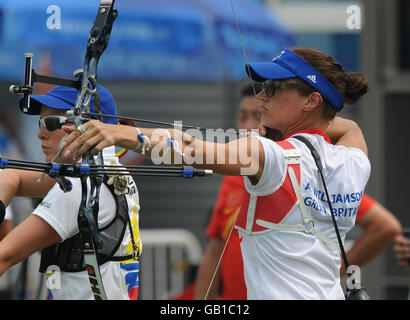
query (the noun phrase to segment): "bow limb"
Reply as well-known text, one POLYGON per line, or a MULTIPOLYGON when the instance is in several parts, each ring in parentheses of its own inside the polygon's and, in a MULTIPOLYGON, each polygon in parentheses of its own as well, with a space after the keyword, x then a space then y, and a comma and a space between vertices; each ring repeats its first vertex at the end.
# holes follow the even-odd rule
MULTIPOLYGON (((113 9, 114 1, 101 0, 99 10, 89 36, 82 74, 82 81, 80 91, 77 97, 75 107, 73 111, 73 116, 76 126, 79 127, 84 123, 84 119, 80 116, 84 113, 90 112, 91 98, 94 102, 95 111, 100 115, 100 101, 96 78, 99 59, 108 45, 113 23, 118 15, 117 11, 113 9)), ((82 193, 80 206, 78 216, 78 223, 82 244, 85 264, 94 298, 100 300, 106 300, 107 298, 104 288, 97 257, 97 248, 101 248, 101 242, 98 229, 98 221, 100 190, 104 177, 104 173, 91 176, 83 175, 81 179, 82 193), (90 182, 90 194, 88 198, 88 187, 87 182, 89 178, 90 182)), ((86 152, 83 156, 82 162, 91 165, 104 165, 102 151, 97 154, 97 160, 91 155, 86 152)))

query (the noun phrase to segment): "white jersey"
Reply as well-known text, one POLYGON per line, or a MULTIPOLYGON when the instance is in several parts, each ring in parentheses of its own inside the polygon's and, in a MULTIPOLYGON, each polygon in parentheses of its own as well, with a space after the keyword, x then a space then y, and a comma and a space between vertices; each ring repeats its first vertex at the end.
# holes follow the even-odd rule
MULTIPOLYGON (((7 220, 12 221, 14 216, 13 214, 13 210, 11 206, 11 204, 10 204, 6 207, 5 211, 6 209, 5 213, 4 220, 7 220)), ((4 170, 0 169, 0 172, 4 170)))
POLYGON ((13 211, 10 205, 6 207, 6 210, 4 220, 7 220, 12 221, 13 219, 13 211))
MULTIPOLYGON (((81 198, 81 183, 79 178, 69 178, 73 185, 72 191, 64 194, 56 183, 33 213, 46 221, 59 235, 63 241, 70 238, 79 232, 77 219, 81 198)), ((138 293, 138 275, 140 266, 137 260, 131 259, 123 262, 109 261, 100 266, 103 284, 108 299, 135 299, 138 293)), ((50 280, 49 284, 53 299, 83 300, 94 299, 86 271, 80 272, 61 272, 61 278, 50 280)), ((142 248, 139 230, 139 200, 137 188, 132 178, 128 176, 129 188, 126 198, 135 241, 141 252, 142 248)), ((98 227, 102 228, 112 221, 115 215, 116 209, 115 201, 111 193, 106 186, 102 183, 100 194, 100 200, 98 220, 98 227)), ((131 254, 132 250, 130 233, 127 227, 123 240, 115 255, 119 256, 131 254)), ((106 148, 110 151, 104 150, 104 161, 107 165, 117 161, 114 152, 114 148, 106 148)), ((88 180, 88 191, 90 190, 88 180)))
MULTIPOLYGON (((345 299, 340 283, 340 274, 341 258, 339 252, 332 246, 312 234, 301 231, 269 230, 258 233, 248 233, 239 227, 239 233, 242 238, 241 247, 244 263, 244 270, 249 299, 345 299)), ((360 204, 364 189, 370 174, 370 164, 366 155, 359 149, 332 145, 324 138, 324 132, 316 129, 293 134, 301 135, 308 139, 319 153, 323 164, 324 176, 329 193, 334 215, 337 221, 342 240, 344 240, 346 233, 354 226, 357 211, 360 204)), ((314 221, 316 230, 337 244, 337 238, 321 180, 309 149, 300 141, 290 137, 288 141, 301 152, 301 185, 302 197, 308 213, 314 221)), ((277 143, 262 137, 258 137, 263 147, 265 158, 264 170, 258 183, 254 186, 245 176, 245 186, 250 195, 265 196, 274 193, 283 183, 287 168, 284 151, 277 143)), ((280 222, 286 225, 297 225, 303 223, 300 205, 295 205, 280 222)))

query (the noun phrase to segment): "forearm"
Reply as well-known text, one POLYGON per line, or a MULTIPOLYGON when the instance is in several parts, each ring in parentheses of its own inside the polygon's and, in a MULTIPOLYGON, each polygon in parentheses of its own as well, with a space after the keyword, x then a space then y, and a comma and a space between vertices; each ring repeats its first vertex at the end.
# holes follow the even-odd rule
POLYGON ((13 169, 7 169, 0 172, 0 200, 7 206, 10 204, 11 200, 14 196, 23 196, 27 197, 40 198, 44 197, 51 188, 55 183, 55 180, 47 176, 40 182, 36 182, 40 177, 42 173, 13 169))
POLYGON ((12 221, 8 220, 4 220, 2 224, 0 226, 0 242, 10 231, 11 233, 12 227, 12 221))
POLYGON ((32 254, 61 240, 61 238, 51 226, 41 218, 33 214, 32 214, 9 233, 0 243, 0 276, 10 267, 24 260, 32 254))
MULTIPOLYGON (((189 165, 199 169, 209 169, 219 174, 235 176, 238 175, 255 176, 259 177, 262 172, 264 157, 260 142, 255 138, 246 138, 236 139, 227 143, 216 143, 199 139, 179 130, 171 129, 141 129, 139 130, 150 139, 152 147, 148 155, 154 163, 158 164, 162 163, 176 165, 189 165), (168 144, 169 138, 175 139, 172 147, 168 144), (163 156, 166 152, 166 157, 163 156)), ((136 150, 141 153, 142 147, 140 143, 136 150)))
POLYGON ((82 126, 87 130, 81 135, 71 129, 65 128, 70 134, 66 139, 66 151, 63 156, 66 161, 78 159, 85 151, 95 155, 104 148, 114 145, 138 152, 150 158, 156 164, 189 165, 201 169, 209 169, 217 173, 225 175, 245 175, 259 178, 262 172, 264 163, 264 155, 262 146, 258 139, 249 137, 234 140, 228 143, 215 143, 203 140, 176 129, 159 129, 135 128, 130 126, 105 124, 93 119, 82 126))
POLYGON ((18 195, 18 193, 20 186, 20 179, 19 170, 9 169, 5 170, 0 171, 0 199, 4 204, 6 208, 10 203, 13 197, 18 195))
POLYGON ((179 130, 173 129, 163 129, 135 128, 127 126, 121 126, 121 129, 116 137, 116 144, 144 155, 151 158, 154 163, 158 164, 162 163, 176 165, 198 165, 205 162, 205 144, 203 141, 196 139, 192 136, 179 130), (142 143, 140 139, 145 139, 142 143))

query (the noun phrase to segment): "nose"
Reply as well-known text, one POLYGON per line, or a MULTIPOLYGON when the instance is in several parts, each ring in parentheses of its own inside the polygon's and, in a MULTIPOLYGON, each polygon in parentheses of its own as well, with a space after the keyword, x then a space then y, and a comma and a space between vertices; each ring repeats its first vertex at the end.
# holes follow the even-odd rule
POLYGON ((48 138, 48 131, 44 126, 42 127, 41 127, 37 135, 37 136, 40 140, 44 140, 48 138))

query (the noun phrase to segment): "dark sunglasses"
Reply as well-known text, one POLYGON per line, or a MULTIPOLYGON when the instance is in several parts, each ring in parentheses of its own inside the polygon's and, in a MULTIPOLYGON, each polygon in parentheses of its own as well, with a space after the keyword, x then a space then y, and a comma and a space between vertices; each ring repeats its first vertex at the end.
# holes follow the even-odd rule
POLYGON ((262 84, 262 89, 267 97, 273 97, 275 94, 277 89, 286 88, 295 88, 299 85, 298 84, 294 82, 290 82, 281 80, 274 80, 270 79, 265 81, 262 84))
POLYGON ((73 120, 68 118, 64 116, 48 116, 38 120, 39 129, 43 128, 44 127, 49 131, 53 131, 59 129, 61 129, 64 124, 69 123, 73 123, 73 120))

